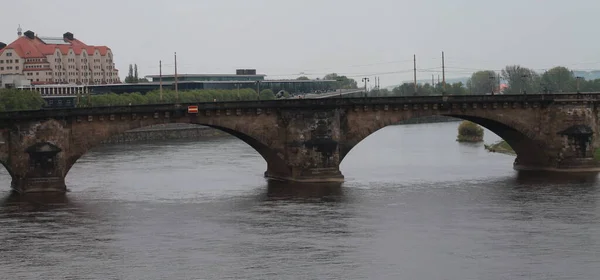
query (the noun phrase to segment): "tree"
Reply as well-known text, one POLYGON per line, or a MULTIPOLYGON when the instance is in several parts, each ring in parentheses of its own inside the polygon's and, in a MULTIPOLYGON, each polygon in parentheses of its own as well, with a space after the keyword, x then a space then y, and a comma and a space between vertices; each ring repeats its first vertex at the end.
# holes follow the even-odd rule
POLYGON ((260 99, 263 100, 270 100, 275 99, 275 95, 271 89, 265 89, 260 92, 260 99))
POLYGON ((138 69, 137 64, 135 64, 134 69, 134 81, 136 84, 139 80, 138 73, 138 69))
POLYGON ((547 88, 548 92, 554 93, 567 92, 572 92, 576 90, 576 79, 572 71, 565 67, 559 66, 551 69, 546 72, 542 75, 542 85, 547 88))
POLYGON ((297 80, 311 80, 307 77, 305 76, 301 76, 296 79, 297 80))
POLYGON ((0 89, 0 111, 9 111, 32 110, 37 110, 41 108, 45 103, 41 96, 38 92, 34 91, 13 89, 0 89))
POLYGON ((497 87, 496 72, 489 70, 484 71, 480 71, 473 73, 470 79, 468 80, 467 85, 471 94, 482 94, 489 93, 493 90, 496 92, 495 88, 497 87))
POLYGON ((133 66, 132 64, 129 64, 129 67, 128 74, 125 79, 125 83, 134 83, 135 80, 133 66))
POLYGON ((504 91, 504 93, 509 94, 534 93, 540 92, 540 76, 536 72, 531 69, 522 67, 518 65, 511 65, 505 67, 501 72, 502 78, 507 81, 508 87, 504 91))
POLYGON ((336 73, 331 73, 326 75, 323 78, 323 80, 333 80, 337 81, 338 85, 337 84, 338 88, 349 89, 356 89, 357 87, 357 82, 353 79, 349 78, 346 76, 340 76, 336 73))

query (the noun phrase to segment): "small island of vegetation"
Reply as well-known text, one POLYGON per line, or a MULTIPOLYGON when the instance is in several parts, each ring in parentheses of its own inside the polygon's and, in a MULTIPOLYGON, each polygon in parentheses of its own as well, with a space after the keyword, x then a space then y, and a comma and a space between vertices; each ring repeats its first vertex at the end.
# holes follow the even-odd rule
POLYGON ((512 148, 506 141, 502 140, 490 145, 485 144, 484 146, 486 150, 490 152, 494 152, 512 155, 516 155, 515 151, 512 148))
POLYGON ((464 121, 460 123, 458 129, 458 133, 457 142, 471 142, 475 143, 483 141, 484 132, 483 128, 476 124, 472 122, 468 121, 464 121))

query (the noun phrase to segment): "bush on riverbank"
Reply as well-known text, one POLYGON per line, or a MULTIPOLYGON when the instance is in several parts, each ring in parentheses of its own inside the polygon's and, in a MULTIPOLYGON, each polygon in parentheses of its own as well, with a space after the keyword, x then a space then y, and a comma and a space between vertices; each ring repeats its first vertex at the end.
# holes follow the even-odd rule
POLYGON ((458 133, 457 142, 482 142, 483 140, 484 132, 483 128, 476 124, 472 122, 468 121, 462 121, 458 128, 458 133))
POLYGON ((506 141, 502 140, 490 145, 484 145, 485 149, 489 151, 490 152, 495 152, 513 155, 516 155, 515 151, 512 148, 506 141))

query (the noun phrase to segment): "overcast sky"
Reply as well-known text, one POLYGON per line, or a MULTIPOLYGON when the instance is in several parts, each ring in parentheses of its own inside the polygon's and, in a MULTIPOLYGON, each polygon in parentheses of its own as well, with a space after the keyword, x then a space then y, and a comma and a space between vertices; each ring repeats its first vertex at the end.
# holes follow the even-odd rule
POLYGON ((383 86, 412 79, 412 55, 417 54, 418 79, 429 79, 440 72, 442 50, 446 53, 447 77, 468 76, 473 69, 500 69, 508 64, 517 64, 541 70, 557 65, 563 65, 576 69, 600 68, 600 50, 597 15, 600 10, 600 0, 505 0, 501 1, 473 0, 305 0, 299 1, 277 0, 106 0, 102 1, 70 0, 50 1, 20 0, 3 3, 0 9, 0 41, 10 43, 15 39, 17 24, 42 36, 60 36, 68 30, 77 38, 91 45, 107 45, 112 49, 121 78, 126 75, 128 64, 137 63, 141 75, 158 74, 158 59, 163 59, 164 73, 173 73, 173 51, 178 53, 179 73, 234 73, 236 68, 253 68, 273 79, 299 76, 302 72, 311 77, 318 77, 330 72, 336 72, 357 78, 379 76, 383 86))

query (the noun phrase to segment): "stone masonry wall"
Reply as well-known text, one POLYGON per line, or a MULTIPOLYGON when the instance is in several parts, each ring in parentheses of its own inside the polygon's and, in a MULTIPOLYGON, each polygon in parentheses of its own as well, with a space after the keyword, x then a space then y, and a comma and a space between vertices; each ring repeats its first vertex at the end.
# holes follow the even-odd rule
POLYGON ((209 137, 225 136, 229 134, 213 128, 202 126, 186 124, 166 124, 131 130, 121 134, 116 135, 102 142, 104 144, 110 144, 153 141, 187 139, 194 140, 209 137))

